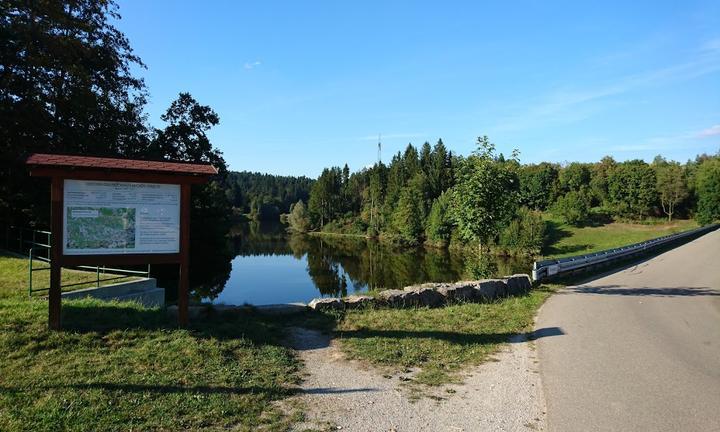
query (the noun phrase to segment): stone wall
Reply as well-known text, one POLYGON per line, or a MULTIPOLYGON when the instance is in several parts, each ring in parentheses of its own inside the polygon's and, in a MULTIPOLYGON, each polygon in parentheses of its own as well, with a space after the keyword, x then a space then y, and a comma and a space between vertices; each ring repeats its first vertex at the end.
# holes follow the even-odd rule
POLYGON ((401 290, 389 290, 381 291, 375 297, 362 295, 343 298, 321 298, 312 300, 308 305, 311 309, 321 311, 351 309, 372 306, 403 308, 420 307, 438 307, 448 304, 463 302, 486 302, 510 296, 522 294, 531 289, 531 281, 529 276, 525 274, 518 274, 498 279, 489 279, 448 283, 429 283, 405 287, 401 290))

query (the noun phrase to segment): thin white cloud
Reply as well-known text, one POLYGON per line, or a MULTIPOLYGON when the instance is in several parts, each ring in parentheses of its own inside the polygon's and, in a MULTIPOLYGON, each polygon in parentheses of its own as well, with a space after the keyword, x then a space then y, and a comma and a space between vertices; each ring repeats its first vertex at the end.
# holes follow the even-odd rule
POLYGON ((697 135, 700 138, 706 138, 716 136, 720 136, 720 124, 716 125, 714 125, 710 127, 699 132, 697 135))
MULTIPOLYGON (((655 151, 659 152, 675 150, 679 148, 691 149, 704 147, 697 139, 701 137, 699 133, 693 132, 680 133, 661 136, 650 137, 633 144, 623 144, 609 147, 608 149, 615 152, 626 152, 655 151)), ((715 134, 720 135, 720 125, 709 128, 703 132, 709 131, 716 127, 715 134)))
POLYGON ((244 65, 244 69, 249 70, 253 69, 261 65, 261 62, 259 61, 255 61, 253 62, 246 62, 244 65))
POLYGON ((688 80, 715 73, 720 72, 720 40, 710 40, 701 45, 696 51, 695 57, 685 62, 622 77, 612 82, 594 87, 582 88, 559 88, 536 101, 523 103, 528 108, 520 109, 516 113, 507 117, 492 129, 499 131, 523 130, 550 123, 569 123, 581 120, 588 117, 597 110, 603 108, 601 102, 606 103, 611 97, 620 95, 638 89, 661 85, 669 83, 688 80))
POLYGON ((702 44, 701 49, 702 52, 716 52, 720 51, 720 37, 717 38, 709 40, 702 44))

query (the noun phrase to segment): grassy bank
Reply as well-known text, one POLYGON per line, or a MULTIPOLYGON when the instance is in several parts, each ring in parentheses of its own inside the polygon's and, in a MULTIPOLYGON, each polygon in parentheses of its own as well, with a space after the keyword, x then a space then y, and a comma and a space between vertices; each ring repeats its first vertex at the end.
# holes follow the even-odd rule
POLYGON ((338 317, 326 316, 326 320, 318 324, 334 331, 344 352, 351 358, 366 361, 374 365, 389 369, 390 373, 399 373, 409 368, 420 370, 413 378, 413 384, 436 385, 460 381, 459 373, 463 368, 487 361, 511 336, 531 330, 536 311, 557 287, 545 284, 525 295, 485 304, 467 303, 432 309, 427 308, 411 309, 372 309, 349 311, 338 317))
POLYGON ((0 294, 0 359, 0 431, 99 430, 285 430, 293 418, 275 407, 274 402, 288 397, 298 379, 298 365, 291 351, 280 345, 283 329, 276 321, 248 312, 213 317, 188 329, 178 330, 162 309, 146 309, 132 303, 110 303, 93 300, 67 301, 63 302, 63 320, 66 330, 55 333, 47 330, 47 302, 25 298, 23 284, 17 282, 27 269, 16 270, 17 263, 7 256, 0 256, 0 294))
POLYGON ((659 221, 652 223, 634 223, 620 222, 600 223, 583 227, 575 227, 564 223, 558 219, 547 216, 547 240, 542 252, 545 257, 564 257, 574 255, 591 253, 644 241, 662 236, 692 229, 698 226, 694 220, 676 220, 671 222, 659 221))

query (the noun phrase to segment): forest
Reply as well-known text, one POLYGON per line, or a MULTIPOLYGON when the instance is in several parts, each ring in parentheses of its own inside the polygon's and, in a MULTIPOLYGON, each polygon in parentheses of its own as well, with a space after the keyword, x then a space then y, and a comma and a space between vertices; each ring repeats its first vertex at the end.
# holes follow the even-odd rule
POLYGON ((239 213, 248 215, 252 220, 279 220, 281 214, 289 213, 291 205, 299 201, 307 202, 313 180, 305 177, 282 176, 243 171, 244 172, 231 172, 226 177, 226 195, 231 206, 239 213))
POLYGON ((382 163, 351 173, 347 165, 325 169, 313 185, 307 202, 299 201, 293 205, 288 220, 292 229, 300 232, 315 231, 363 235, 410 245, 423 243, 434 246, 477 245, 507 252, 537 253, 543 241, 546 216, 551 215, 577 227, 594 223, 599 219, 649 221, 661 218, 695 218, 702 225, 720 218, 720 156, 703 154, 684 163, 668 160, 659 155, 650 163, 641 160, 617 161, 608 155, 595 163, 557 163, 521 164, 517 152, 507 156, 497 153, 494 144, 485 136, 477 139, 477 149, 467 157, 451 153, 440 139, 433 147, 427 142, 418 149, 410 143, 404 152, 396 153, 388 165, 382 163))

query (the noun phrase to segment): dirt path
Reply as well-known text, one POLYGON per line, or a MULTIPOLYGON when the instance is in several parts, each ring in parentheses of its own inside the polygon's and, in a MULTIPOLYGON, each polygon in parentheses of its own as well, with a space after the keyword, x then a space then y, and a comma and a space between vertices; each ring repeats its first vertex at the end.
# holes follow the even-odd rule
POLYGON ((543 430, 545 406, 537 366, 534 346, 521 340, 509 344, 489 362, 470 370, 462 385, 451 385, 436 389, 418 400, 413 400, 411 392, 401 383, 413 373, 397 376, 383 375, 382 371, 345 358, 329 337, 316 331, 298 328, 293 330, 292 344, 304 362, 307 375, 302 385, 302 392, 298 397, 306 408, 306 422, 296 426, 296 430, 391 431, 520 431, 543 430))

